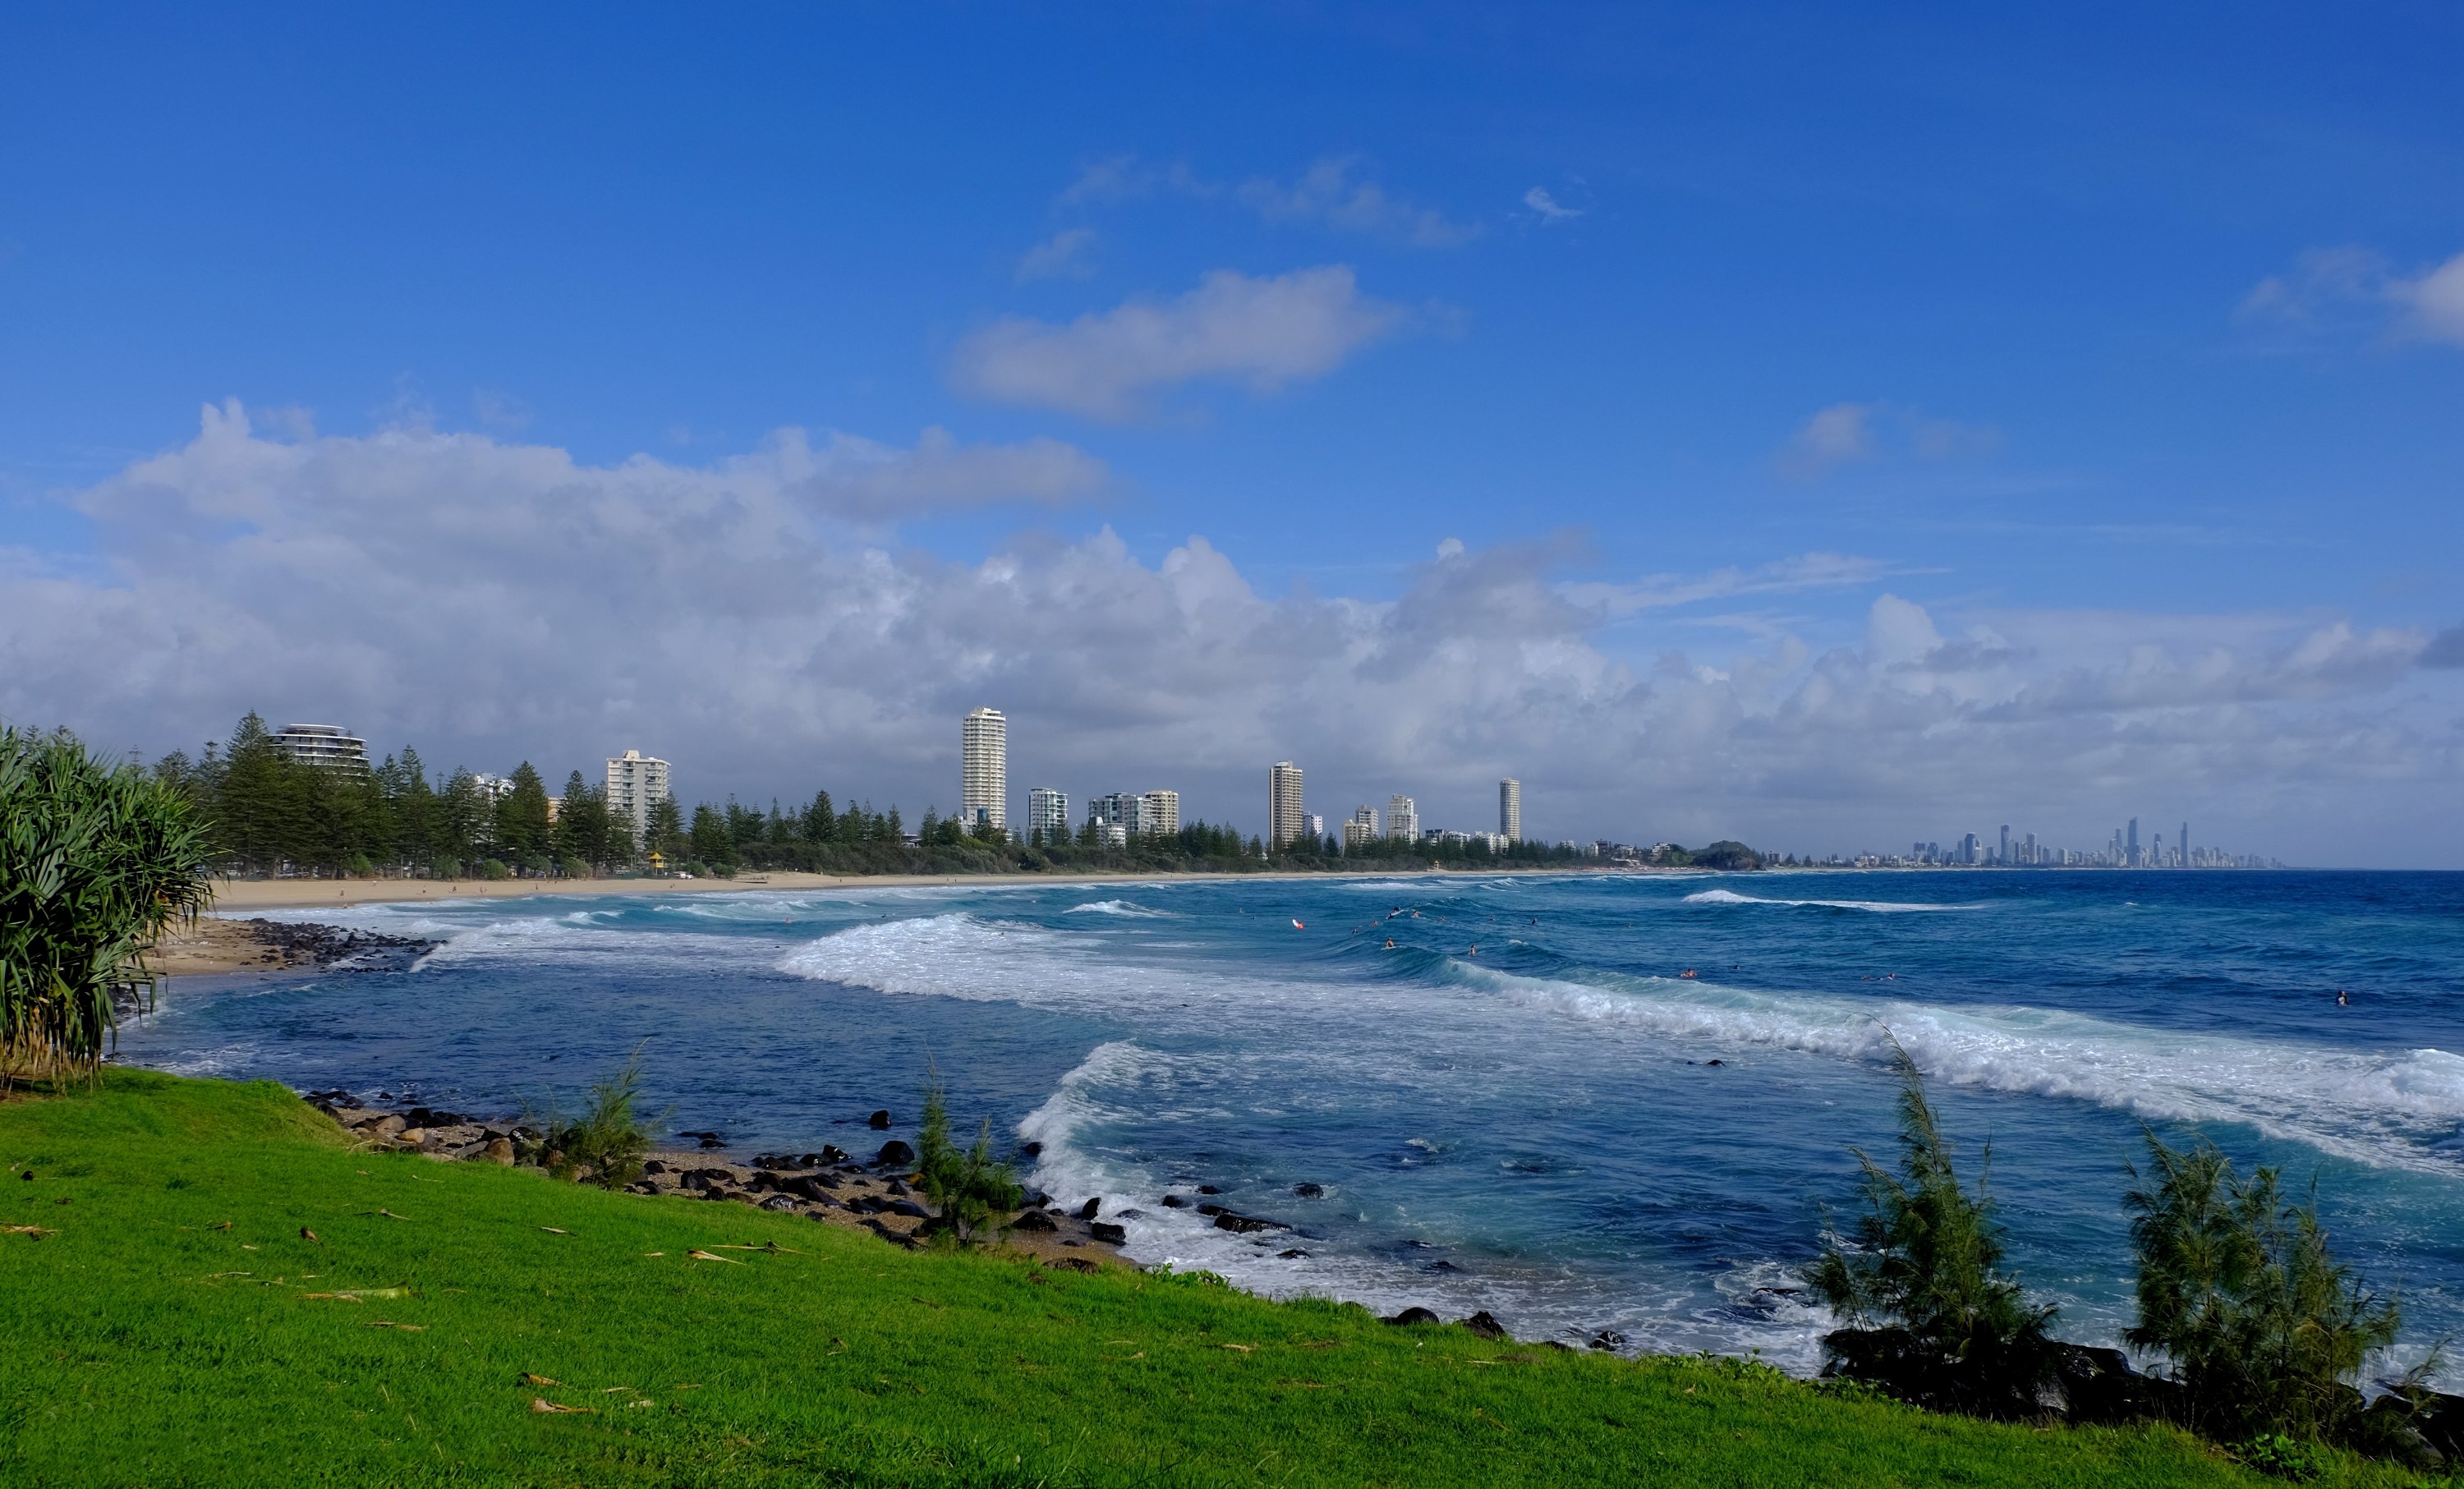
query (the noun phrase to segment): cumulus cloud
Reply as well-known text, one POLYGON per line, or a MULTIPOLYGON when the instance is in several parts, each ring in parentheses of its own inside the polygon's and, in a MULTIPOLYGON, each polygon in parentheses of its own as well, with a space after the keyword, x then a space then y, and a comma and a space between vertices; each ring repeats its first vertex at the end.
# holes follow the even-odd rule
POLYGON ((1015 274, 1017 281, 1023 283, 1053 277, 1087 277, 1093 272, 1087 253, 1097 237, 1093 230, 1081 227, 1062 230, 1046 240, 1032 247, 1021 259, 1015 274))
POLYGON ((2417 661, 2421 667, 2438 669, 2464 668, 2464 624, 2458 624, 2435 634, 2421 652, 2417 661))
POLYGON ((958 716, 984 702, 1011 715, 1013 782, 1085 792, 1174 785, 1197 813, 1258 828, 1267 762, 1301 759, 1320 808, 1406 790, 1449 826, 1485 822, 1500 774, 1526 780, 1528 820, 1550 836, 1728 837, 1797 848, 1881 844, 2011 820, 2085 846, 2124 812, 2182 810, 2226 841, 2297 854, 2288 821, 2312 810, 2324 835, 2456 811, 2464 767, 2448 674, 2417 669, 2460 644, 2325 616, 1962 610, 1879 589, 1888 565, 1829 554, 1584 590, 1561 573, 1582 551, 1570 537, 1482 548, 1443 541, 1393 598, 1266 594, 1200 536, 1146 561, 1107 530, 1076 541, 1030 531, 963 561, 901 549, 841 519, 1013 496, 1065 500, 1101 473, 1067 448, 969 447, 935 431, 909 448, 785 433, 728 459, 693 467, 643 456, 595 467, 547 446, 422 430, 276 441, 230 405, 209 410, 196 438, 73 495, 101 544, 99 573, 0 550, 0 715, 77 728, 108 748, 194 746, 246 710, 346 723, 384 746, 415 742, 432 765, 502 770, 526 757, 556 776, 630 746, 671 757, 688 799, 852 791, 915 812, 955 798, 958 716), (1863 626, 1825 643, 1784 629, 1713 655, 1633 646, 1635 619, 1741 593, 1786 587, 1856 596, 1863 626))
POLYGON ((1793 432, 1779 457, 1782 470, 1800 478, 1815 478, 1843 465, 1871 458, 1877 450, 1870 424, 1877 405, 1868 404, 1839 403, 1815 411, 1793 432))
POLYGON ((1145 415, 1154 392, 1195 381, 1230 382, 1260 395, 1331 372, 1353 353, 1397 329, 1406 318, 1399 309, 1360 294, 1352 270, 1336 264, 1257 279, 1229 270, 1208 274, 1197 288, 1171 300, 1135 299, 1063 325, 1022 318, 1005 318, 962 339, 951 360, 951 380, 962 390, 996 401, 1056 409, 1097 420, 1122 422, 1145 415))
POLYGON ((2236 315, 2244 323, 2314 339, 2382 333, 2400 339, 2464 345, 2464 253, 2409 274, 2397 270, 2384 255, 2363 247, 2346 246, 2304 252, 2288 273, 2265 277, 2246 296, 2236 315))

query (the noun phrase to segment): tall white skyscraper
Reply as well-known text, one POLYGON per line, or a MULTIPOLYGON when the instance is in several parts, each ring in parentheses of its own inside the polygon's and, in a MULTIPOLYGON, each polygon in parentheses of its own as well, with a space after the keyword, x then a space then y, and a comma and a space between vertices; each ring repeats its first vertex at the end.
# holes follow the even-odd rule
POLYGON ((1522 822, 1521 785, 1517 778, 1507 777, 1501 780, 1499 790, 1499 832, 1508 843, 1517 843, 1523 840, 1522 822))
POLYGON ((1389 838, 1409 841, 1418 839, 1419 827, 1415 799, 1408 796, 1397 794, 1391 797, 1387 816, 1386 834, 1389 838))
POLYGON ((1003 713, 984 706, 971 711, 962 721, 962 821, 969 830, 987 821, 995 829, 1006 830, 1006 722, 1003 713))
POLYGON ((1292 762, 1285 761, 1274 764, 1270 769, 1269 845, 1280 850, 1309 833, 1303 811, 1303 770, 1292 762))
POLYGON ((1175 836, 1180 829, 1179 799, 1177 791, 1158 789, 1143 793, 1141 799, 1140 827, 1146 835, 1175 836))
POLYGON ((1066 793, 1054 788, 1031 788, 1029 795, 1029 830, 1041 834, 1047 843, 1055 841, 1056 831, 1065 840, 1070 830, 1068 819, 1068 799, 1066 793))
POLYGON ((629 822, 636 844, 643 842, 652 806, 670 796, 670 765, 666 760, 643 755, 638 750, 627 750, 622 756, 607 758, 605 772, 606 805, 611 815, 629 822))

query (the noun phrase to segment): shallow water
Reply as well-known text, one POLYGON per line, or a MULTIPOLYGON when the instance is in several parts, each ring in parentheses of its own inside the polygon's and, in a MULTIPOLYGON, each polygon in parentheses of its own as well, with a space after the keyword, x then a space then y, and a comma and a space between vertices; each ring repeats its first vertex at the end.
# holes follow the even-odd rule
POLYGON ((558 1106, 646 1039, 652 1104, 670 1128, 721 1128, 736 1151, 860 1145, 862 1114, 885 1105, 908 1122, 928 1065, 946 1078, 957 1117, 1045 1145, 1030 1178, 1059 1198, 1128 1209, 1133 1257, 1213 1269, 1254 1290, 1494 1313, 1520 1336, 1580 1340, 1611 1327, 1639 1348, 1748 1351, 1810 1371, 1826 1321, 1793 1282, 1832 1212, 1855 1203, 1854 1145, 1891 1146, 1890 1039, 1925 1067, 1971 1171, 1987 1140, 2015 1266, 2063 1306, 2065 1337, 2110 1343, 2128 1319, 2124 1192, 2144 1122, 2175 1138, 2194 1130, 2318 1190, 2339 1245, 2375 1286, 2402 1286, 2409 1354, 2464 1325, 2464 875, 2049 872, 1026 884, 451 904, 314 912, 333 922, 447 939, 413 970, 275 983, 187 979, 121 1041, 122 1061, 496 1111, 558 1106), (1291 1223, 1298 1233, 1240 1237, 1157 1201, 1205 1183, 1232 1209, 1291 1223))

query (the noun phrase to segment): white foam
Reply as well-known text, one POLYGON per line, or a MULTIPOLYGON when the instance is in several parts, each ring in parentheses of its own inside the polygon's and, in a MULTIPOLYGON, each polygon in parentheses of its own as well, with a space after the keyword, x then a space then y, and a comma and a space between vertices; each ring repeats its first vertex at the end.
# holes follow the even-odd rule
POLYGON ((2357 1161, 2452 1177, 2464 1172, 2464 1153, 2454 1150, 2457 1128, 2464 1121, 2464 1057, 2432 1048, 2397 1053, 2315 1048, 2225 1035, 2167 1031, 2024 1005, 1956 1007, 1903 1001, 1872 1002, 1737 989, 1711 982, 1657 978, 1591 982, 1531 978, 1455 961, 1452 975, 1550 1013, 1661 1035, 1701 1039, 1735 1048, 1773 1047, 1859 1062, 1882 1061, 1894 1036, 1931 1078, 1958 1085, 2089 1102, 2153 1120, 2246 1123, 2269 1134, 2357 1161))
POLYGON ((1066 913, 1080 914, 1087 913, 1136 918, 1173 918, 1173 912, 1140 906, 1129 901, 1113 899, 1072 906, 1066 913))
POLYGON ((1782 907, 1813 907, 1859 910, 1881 913, 1955 911, 1984 909, 1986 906, 1973 904, 1956 905, 1925 903, 1843 900, 1767 898, 1747 895, 1725 889, 1710 889, 1685 895, 1682 904, 1731 906, 1757 905, 1782 907))

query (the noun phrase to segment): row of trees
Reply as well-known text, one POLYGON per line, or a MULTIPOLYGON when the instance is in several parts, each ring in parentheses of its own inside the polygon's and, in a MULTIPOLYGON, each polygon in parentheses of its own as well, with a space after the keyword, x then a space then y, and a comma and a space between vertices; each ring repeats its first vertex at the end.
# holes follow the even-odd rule
MULTIPOLYGON (((2123 1196, 2136 1259, 2136 1319, 2124 1342, 2165 1361, 2166 1375, 2105 1383, 2103 1409, 2079 1414, 2161 1416, 2276 1460, 2321 1441, 2401 1456, 2421 1448, 2417 1420, 2439 1410, 2422 1384, 2431 1364, 2416 1369, 2373 1409, 2354 1385, 2368 1357, 2395 1342, 2402 1316, 2396 1300, 2372 1295, 2332 1253, 2314 1200, 2292 1201, 2272 1167, 2243 1174, 2211 1144, 2175 1149, 2147 1132, 2148 1166, 2123 1196)), ((1964 1185, 1915 1063, 1895 1043, 1902 1165, 1892 1173, 1859 1150, 1867 1206, 1848 1236, 1834 1236, 1805 1278, 1849 1326, 1825 1340, 1834 1368, 1926 1405, 1993 1416, 2035 1417, 2079 1350, 2051 1339, 2057 1307, 2034 1300, 2004 1265, 2005 1248, 1987 1184, 1964 1185)))

